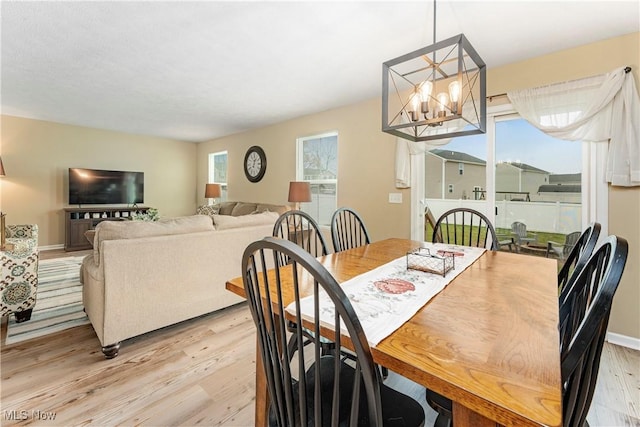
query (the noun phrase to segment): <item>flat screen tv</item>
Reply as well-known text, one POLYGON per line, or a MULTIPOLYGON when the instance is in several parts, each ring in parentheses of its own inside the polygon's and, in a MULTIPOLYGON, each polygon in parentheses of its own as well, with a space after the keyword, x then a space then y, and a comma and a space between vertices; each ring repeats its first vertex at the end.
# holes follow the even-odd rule
POLYGON ((139 172, 117 171, 101 170, 78 168, 69 168, 69 177, 68 181, 69 185, 69 205, 96 204, 132 204, 144 202, 144 172, 139 172))

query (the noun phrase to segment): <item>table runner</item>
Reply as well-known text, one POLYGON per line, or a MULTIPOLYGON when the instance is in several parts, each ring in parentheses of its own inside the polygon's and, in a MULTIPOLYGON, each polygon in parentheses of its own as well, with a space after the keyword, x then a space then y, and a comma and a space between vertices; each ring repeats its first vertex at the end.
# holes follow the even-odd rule
MULTIPOLYGON (((448 285, 451 281, 484 253, 485 248, 467 247, 438 243, 424 242, 421 247, 428 248, 431 254, 443 253, 442 251, 455 253, 455 268, 444 276, 407 268, 407 258, 404 256, 342 283, 341 286, 354 308, 362 325, 369 344, 374 346, 392 333, 408 320, 432 298, 448 285)), ((323 325, 332 329, 334 317, 334 306, 327 294, 321 289, 320 296, 320 320, 323 325)), ((303 317, 313 319, 313 296, 301 299, 301 309, 303 317)), ((295 302, 286 307, 288 312, 295 313, 295 302)))

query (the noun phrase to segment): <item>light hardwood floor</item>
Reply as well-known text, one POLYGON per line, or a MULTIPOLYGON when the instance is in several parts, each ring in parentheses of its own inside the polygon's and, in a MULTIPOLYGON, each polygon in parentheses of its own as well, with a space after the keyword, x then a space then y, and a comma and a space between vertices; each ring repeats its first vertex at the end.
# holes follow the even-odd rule
MULTIPOLYGON (((123 425, 206 425, 251 426, 254 419, 255 333, 247 304, 239 305, 138 337, 124 342, 119 356, 111 360, 104 360, 96 334, 89 324, 25 342, 5 346, 6 317, 2 324, 1 371, 1 425, 77 426, 84 425, 108 426, 123 425)), ((590 426, 640 426, 640 352, 606 343, 603 354, 597 389, 589 418, 590 426)), ((415 397, 426 407, 423 388, 392 373, 387 381, 391 386, 415 397)), ((433 422, 434 412, 428 412, 428 421, 433 422)))

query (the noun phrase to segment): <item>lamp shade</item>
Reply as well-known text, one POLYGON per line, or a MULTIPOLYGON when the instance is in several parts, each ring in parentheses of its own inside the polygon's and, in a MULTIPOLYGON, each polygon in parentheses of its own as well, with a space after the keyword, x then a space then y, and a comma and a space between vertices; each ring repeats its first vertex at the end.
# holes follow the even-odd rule
POLYGON ((217 184, 213 183, 215 184, 206 184, 205 193, 205 198, 219 198, 221 195, 221 184, 217 184))
POLYGON ((302 202, 311 202, 311 195, 310 186, 309 182, 304 182, 294 181, 290 182, 289 189, 288 201, 297 203, 302 202))
POLYGON ((4 177, 5 176, 5 172, 2 161, 1 156, 0 159, 0 177, 4 177))

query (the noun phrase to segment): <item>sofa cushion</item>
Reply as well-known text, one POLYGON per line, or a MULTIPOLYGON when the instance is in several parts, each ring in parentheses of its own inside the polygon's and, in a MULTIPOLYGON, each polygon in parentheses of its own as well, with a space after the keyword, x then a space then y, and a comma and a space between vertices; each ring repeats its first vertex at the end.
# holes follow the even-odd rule
POLYGON ((252 203, 238 202, 234 207, 231 213, 232 216, 238 216, 249 215, 255 212, 256 210, 257 205, 256 203, 252 203))
POLYGON ((107 240, 128 239, 166 235, 170 235, 208 231, 213 231, 214 227, 210 218, 202 215, 189 216, 161 219, 155 222, 143 221, 103 221, 98 224, 95 229, 96 233, 94 239, 94 263, 99 264, 100 258, 99 251, 101 242, 107 240))
POLYGON ((219 212, 217 212, 221 215, 231 215, 231 213, 237 202, 221 202, 216 205, 213 205, 219 207, 219 212))
POLYGON ((236 228, 252 226, 274 224, 280 215, 274 212, 264 212, 259 214, 237 216, 223 215, 213 215, 213 221, 215 224, 217 230, 220 230, 236 228))

